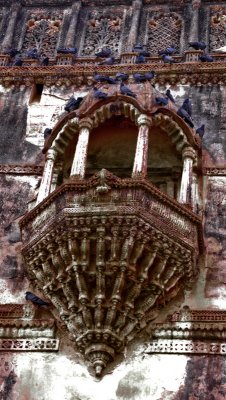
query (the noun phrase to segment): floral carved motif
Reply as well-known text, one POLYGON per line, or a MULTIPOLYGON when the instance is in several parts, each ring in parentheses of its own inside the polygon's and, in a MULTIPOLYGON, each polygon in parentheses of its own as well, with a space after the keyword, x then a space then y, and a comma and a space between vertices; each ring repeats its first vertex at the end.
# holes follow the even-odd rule
POLYGON ((211 11, 210 28, 210 49, 211 51, 216 49, 225 45, 225 39, 226 19, 226 7, 224 6, 220 6, 214 5, 216 6, 211 6, 210 11, 211 11))
POLYGON ((150 15, 147 24, 147 49, 150 51, 151 55, 158 55, 158 52, 163 50, 167 47, 174 46, 179 53, 180 47, 180 39, 182 27, 182 21, 179 15, 173 12, 169 13, 157 13, 157 12, 152 15, 150 15))
POLYGON ((122 30, 122 13, 117 13, 107 12, 107 11, 103 13, 98 11, 94 11, 90 13, 89 18, 87 24, 84 44, 82 54, 88 56, 93 55, 104 47, 109 47, 116 56, 119 50, 120 39, 122 30))
POLYGON ((34 11, 30 16, 27 22, 27 28, 22 49, 22 52, 25 53, 29 49, 35 48, 43 55, 53 57, 55 50, 58 36, 62 20, 63 15, 57 11, 52 12, 34 11))

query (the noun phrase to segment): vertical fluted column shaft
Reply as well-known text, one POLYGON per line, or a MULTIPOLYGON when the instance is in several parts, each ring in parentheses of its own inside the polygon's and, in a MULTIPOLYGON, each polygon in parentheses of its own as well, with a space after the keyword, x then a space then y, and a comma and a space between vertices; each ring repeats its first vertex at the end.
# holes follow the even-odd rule
POLYGON ((195 151, 191 148, 185 148, 182 155, 183 159, 183 168, 180 191, 179 200, 180 203, 191 203, 191 191, 192 181, 193 165, 196 158, 196 155, 195 151))
POLYGON ((127 51, 131 51, 135 43, 136 43, 138 31, 140 16, 142 4, 142 0, 134 0, 132 6, 133 14, 131 26, 127 41, 127 51))
POLYGON ((3 41, 1 46, 2 50, 8 49, 12 46, 12 42, 14 35, 15 24, 18 16, 19 11, 21 7, 21 5, 20 3, 16 3, 11 6, 11 13, 10 18, 5 34, 3 41))
POLYGON ((148 151, 148 146, 149 128, 151 125, 151 119, 145 115, 140 115, 137 121, 139 128, 137 143, 135 156, 132 176, 133 178, 140 177, 146 177, 147 173, 148 151))
POLYGON ((194 212, 198 212, 199 206, 199 193, 198 178, 196 174, 193 174, 192 181, 191 199, 192 204, 192 208, 194 212))
POLYGON ((47 153, 42 180, 41 183, 37 199, 37 204, 38 204, 48 196, 50 192, 51 188, 52 179, 54 164, 56 158, 57 152, 53 149, 49 149, 47 153))
POLYGON ((191 20, 189 38, 189 42, 196 41, 200 40, 199 39, 199 11, 201 4, 201 0, 193 0, 192 3, 192 16, 191 20))
POLYGON ((73 3, 72 8, 71 15, 71 19, 70 23, 66 37, 64 46, 67 47, 73 47, 74 45, 76 32, 78 17, 79 12, 81 8, 81 1, 77 1, 73 3))
POLYGON ((85 118, 80 121, 79 126, 79 135, 75 153, 72 165, 71 172, 70 176, 75 176, 81 179, 85 178, 85 174, 87 155, 88 149, 89 135, 93 125, 93 121, 89 118, 85 118))

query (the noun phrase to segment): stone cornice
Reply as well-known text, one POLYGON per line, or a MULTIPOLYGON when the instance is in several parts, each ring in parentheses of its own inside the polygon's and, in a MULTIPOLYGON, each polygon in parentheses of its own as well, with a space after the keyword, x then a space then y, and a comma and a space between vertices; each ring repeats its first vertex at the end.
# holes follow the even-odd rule
POLYGON ((160 339, 162 340, 151 341, 145 353, 148 354, 158 353, 173 354, 214 354, 225 355, 226 351, 226 342, 207 341, 189 340, 176 340, 160 339))
POLYGON ((169 83, 173 85, 177 83, 186 84, 190 83, 195 85, 208 84, 226 83, 226 65, 224 62, 204 63, 193 62, 187 63, 180 63, 169 65, 158 62, 153 62, 141 65, 135 64, 119 64, 111 66, 103 66, 79 64, 71 65, 57 65, 44 67, 38 66, 11 67, 3 66, 0 67, 0 82, 3 86, 22 85, 30 86, 35 83, 42 83, 47 86, 56 85, 67 85, 75 84, 79 86, 86 84, 92 85, 94 72, 113 76, 118 72, 124 72, 129 74, 146 72, 152 70, 156 71, 156 76, 153 82, 161 84, 169 83))
POLYGON ((148 344, 145 353, 150 354, 154 353, 195 354, 225 354, 226 350, 226 335, 225 331, 226 327, 226 310, 193 310, 186 306, 180 310, 167 317, 168 321, 163 323, 156 323, 151 325, 151 340, 148 344))
POLYGON ((59 347, 59 339, 40 338, 36 339, 23 339, 17 338, 19 339, 0 339, 0 351, 11 351, 15 352, 20 351, 43 351, 58 351, 59 347))
POLYGON ((0 304, 0 351, 4 350, 7 351, 57 351, 59 347, 59 340, 55 338, 56 325, 54 319, 34 319, 35 311, 35 306, 31 304, 27 303, 25 304, 0 304))

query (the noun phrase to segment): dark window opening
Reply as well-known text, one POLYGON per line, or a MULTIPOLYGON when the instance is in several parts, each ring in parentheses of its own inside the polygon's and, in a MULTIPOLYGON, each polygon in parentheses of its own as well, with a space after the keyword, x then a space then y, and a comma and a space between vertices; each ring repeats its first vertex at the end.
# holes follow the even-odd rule
POLYGON ((36 83, 38 84, 34 84, 31 92, 30 100, 29 104, 38 103, 40 103, 41 99, 42 92, 43 90, 43 86, 44 88, 43 84, 42 84, 36 83))

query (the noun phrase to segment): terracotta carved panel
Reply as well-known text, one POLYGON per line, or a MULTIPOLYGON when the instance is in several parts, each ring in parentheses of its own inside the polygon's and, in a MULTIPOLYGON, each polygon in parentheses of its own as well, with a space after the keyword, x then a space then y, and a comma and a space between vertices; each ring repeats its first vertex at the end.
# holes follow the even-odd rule
POLYGON ((103 11, 99 11, 93 10, 89 15, 87 23, 85 37, 83 46, 82 55, 92 56, 103 47, 109 47, 116 56, 119 51, 120 42, 122 31, 123 19, 123 15, 121 11, 115 12, 109 10, 103 11))
POLYGON ((150 13, 147 22, 146 34, 147 42, 147 49, 150 51, 151 55, 158 55, 158 52, 164 50, 165 48, 173 45, 177 49, 178 53, 180 49, 180 39, 182 28, 182 20, 180 16, 176 13, 172 12, 168 13, 160 12, 156 12, 154 13, 150 13))
POLYGON ((212 52, 215 48, 216 49, 225 45, 225 41, 226 17, 226 7, 224 6, 214 5, 216 6, 211 6, 210 11, 210 37, 209 35, 210 44, 209 42, 210 49, 212 52))
POLYGON ((31 13, 27 21, 27 26, 23 44, 22 51, 25 55, 28 49, 36 48, 38 51, 40 53, 47 56, 53 57, 55 52, 58 36, 60 29, 62 21, 63 16, 62 12, 56 10, 51 12, 45 11, 37 10, 31 13))

